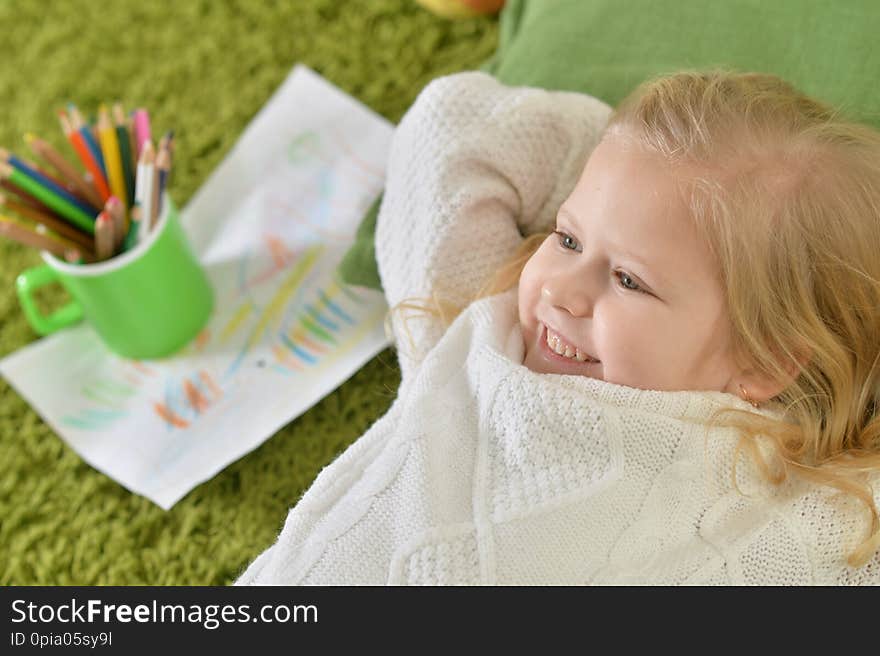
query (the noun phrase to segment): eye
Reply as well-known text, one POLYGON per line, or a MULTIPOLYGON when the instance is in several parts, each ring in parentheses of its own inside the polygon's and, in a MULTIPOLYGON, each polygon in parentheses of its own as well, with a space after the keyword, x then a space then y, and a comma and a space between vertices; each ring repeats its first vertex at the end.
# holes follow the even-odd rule
POLYGON ((628 290, 643 293, 649 293, 641 287, 630 275, 623 271, 615 271, 614 274, 618 279, 620 286, 628 290))
POLYGON ((579 252, 580 250, 578 242, 570 235, 559 230, 555 230, 554 233, 558 238, 559 243, 563 248, 579 252))

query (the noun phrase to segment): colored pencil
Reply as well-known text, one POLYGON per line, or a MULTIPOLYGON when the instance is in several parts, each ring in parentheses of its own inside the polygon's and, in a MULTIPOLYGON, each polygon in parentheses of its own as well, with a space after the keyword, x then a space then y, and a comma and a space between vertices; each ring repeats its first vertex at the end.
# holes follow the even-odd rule
POLYGON ((94 218, 79 208, 38 183, 9 164, 4 162, 0 162, 0 177, 8 180, 14 185, 31 194, 57 213, 90 234, 94 233, 94 218))
POLYGON ((123 251, 131 250, 137 243, 139 234, 141 218, 141 209, 139 204, 136 200, 135 203, 131 209, 130 214, 130 224, 123 243, 123 251))
POLYGON ((114 252, 118 252, 119 248, 122 244, 126 235, 126 225, 125 208, 116 196, 112 196, 106 203, 104 210, 111 218, 114 224, 114 252))
POLYGON ((126 118, 126 124, 129 137, 131 161, 131 166, 133 171, 136 170, 138 154, 137 146, 135 134, 133 113, 130 113, 126 118))
POLYGON ((156 211, 161 215, 161 205, 162 199, 169 180, 172 160, 171 156, 169 132, 160 141, 159 150, 156 157, 156 166, 159 178, 159 209, 156 211))
POLYGON ((53 215, 47 214, 19 202, 5 194, 0 193, 0 207, 6 208, 27 219, 36 223, 44 225, 55 233, 87 248, 91 246, 93 240, 91 236, 53 215))
POLYGON ((101 149, 96 138, 96 136, 91 127, 83 118, 79 111, 73 103, 68 103, 68 110, 73 128, 76 132, 80 133, 104 176, 107 177, 107 170, 101 149))
POLYGON ((121 103, 114 103, 113 110, 115 127, 120 153, 124 177, 126 193, 126 208, 131 206, 134 201, 134 170, 133 161, 130 149, 130 136, 126 125, 126 121, 123 109, 121 103))
POLYGON ((81 253, 83 249, 78 245, 65 237, 53 232, 41 223, 36 224, 28 227, 42 237, 47 237, 56 241, 67 249, 64 254, 65 259, 68 253, 74 250, 81 253))
POLYGON ((58 174, 79 190, 82 195, 95 207, 100 207, 102 203, 101 199, 94 185, 87 181, 81 173, 47 142, 29 133, 24 136, 26 142, 36 156, 40 158, 56 170, 58 174))
POLYGON ((110 120, 107 108, 102 105, 99 111, 97 128, 100 145, 104 158, 105 168, 112 193, 127 206, 127 196, 124 173, 119 142, 116 131, 110 120))
POLYGON ((148 111, 142 108, 139 108, 134 111, 134 119, 135 139, 137 150, 137 155, 139 160, 145 143, 151 140, 151 131, 148 111))
POLYGON ((22 244, 48 252, 60 258, 65 258, 66 252, 72 249, 76 249, 76 246, 59 237, 36 230, 16 221, 10 217, 0 215, 0 235, 22 244))
POLYGON ((94 253, 91 246, 87 247, 82 246, 60 235, 51 231, 44 224, 35 224, 33 228, 39 235, 51 238, 62 244, 67 249, 64 256, 67 260, 69 252, 75 252, 81 257, 88 260, 90 262, 94 262, 94 253))
POLYGON ((114 228, 112 219, 106 212, 102 210, 97 219, 95 225, 95 253, 98 260, 105 260, 112 257, 114 244, 114 228))
POLYGON ((141 210, 141 218, 138 236, 138 242, 144 241, 152 226, 151 220, 153 215, 153 188, 155 169, 155 156, 151 141, 147 140, 143 145, 139 161, 137 185, 141 194, 138 198, 141 210))
POLYGON ((165 143, 168 154, 168 170, 165 182, 166 186, 171 183, 171 178, 173 165, 174 151, 175 144, 174 139, 174 130, 169 130, 165 135, 166 139, 165 143))
POLYGON ((149 230, 153 229, 158 222, 160 202, 160 173, 157 161, 154 157, 153 166, 153 171, 150 183, 149 192, 151 201, 150 206, 150 215, 149 230))
POLYGON ((101 168, 79 132, 73 129, 68 118, 63 112, 59 112, 59 118, 63 132, 74 149, 83 164, 89 172, 100 196, 103 204, 110 197, 111 193, 107 181, 101 168))
POLYGON ((0 162, 6 162, 44 187, 52 191, 89 215, 93 216, 97 213, 98 209, 84 202, 73 195, 56 180, 52 179, 34 166, 10 153, 4 149, 0 148, 0 162))
POLYGON ((75 264, 79 264, 84 263, 85 260, 79 250, 69 250, 65 252, 65 260, 70 263, 75 264))
POLYGON ((34 197, 21 189, 12 184, 7 180, 0 178, 0 188, 4 189, 12 195, 17 200, 37 210, 47 213, 53 213, 51 209, 34 197))

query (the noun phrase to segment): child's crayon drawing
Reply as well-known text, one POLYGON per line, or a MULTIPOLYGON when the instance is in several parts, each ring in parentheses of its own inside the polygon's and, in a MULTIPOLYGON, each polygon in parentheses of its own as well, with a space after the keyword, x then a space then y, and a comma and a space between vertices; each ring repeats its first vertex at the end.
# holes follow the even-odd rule
POLYGON ((216 307, 208 323, 191 343, 169 358, 147 361, 128 360, 109 352, 85 323, 30 345, 0 362, 0 371, 58 433, 92 465, 167 509, 189 490, 253 448, 323 397, 387 344, 382 324, 387 310, 382 295, 370 289, 348 286, 336 273, 338 262, 352 242, 357 224, 383 187, 384 167, 392 126, 303 67, 297 67, 182 213, 184 224, 213 285, 216 307))

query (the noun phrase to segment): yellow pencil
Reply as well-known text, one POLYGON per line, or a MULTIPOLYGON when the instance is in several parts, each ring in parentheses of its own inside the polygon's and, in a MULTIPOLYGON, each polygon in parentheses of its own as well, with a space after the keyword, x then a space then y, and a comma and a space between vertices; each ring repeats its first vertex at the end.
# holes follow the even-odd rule
POLYGON ((99 110, 99 115, 97 125, 97 131, 101 149, 104 159, 111 189, 114 195, 122 201, 124 207, 128 206, 128 200, 125 180, 121 157, 121 153, 116 131, 111 121, 106 107, 102 105, 99 110))

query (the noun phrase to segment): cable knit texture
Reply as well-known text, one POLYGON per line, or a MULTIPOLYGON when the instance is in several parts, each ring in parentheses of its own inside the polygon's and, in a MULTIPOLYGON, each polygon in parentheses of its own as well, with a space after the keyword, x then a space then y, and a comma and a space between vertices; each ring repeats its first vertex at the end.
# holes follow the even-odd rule
MULTIPOLYGON (((392 408, 320 475, 291 513, 278 539, 239 577, 238 584, 877 584, 880 580, 879 557, 858 570, 846 566, 845 556, 867 529, 867 513, 852 502, 796 480, 774 487, 761 478, 748 460, 739 460, 736 490, 731 481, 737 437, 730 429, 706 429, 698 422, 725 405, 778 417, 778 407, 755 410, 735 396, 718 392, 664 392, 634 389, 584 377, 537 374, 522 366, 523 350, 514 290, 472 303, 447 330, 431 317, 395 325, 403 379, 392 408)), ((376 236, 379 270, 390 305, 435 292, 450 302, 465 303, 529 232, 549 228, 558 207, 572 188, 610 113, 608 106, 583 94, 505 87, 480 72, 440 78, 426 88, 401 123, 394 137, 376 236)))

